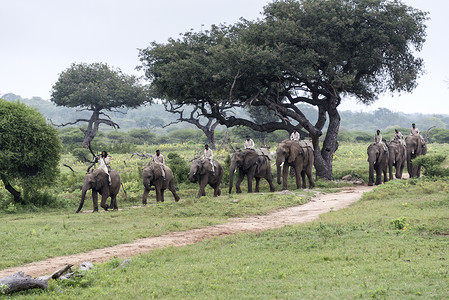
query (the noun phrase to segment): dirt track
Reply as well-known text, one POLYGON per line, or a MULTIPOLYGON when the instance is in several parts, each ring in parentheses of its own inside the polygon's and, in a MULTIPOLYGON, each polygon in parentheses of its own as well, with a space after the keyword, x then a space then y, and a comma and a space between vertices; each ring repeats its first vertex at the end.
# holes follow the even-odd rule
POLYGON ((359 200, 361 196, 364 192, 372 190, 373 187, 363 186, 346 187, 337 193, 319 194, 313 198, 306 204, 277 211, 265 216, 259 216, 244 218, 233 218, 224 224, 181 232, 175 232, 157 237, 143 238, 127 244, 123 244, 101 249, 92 250, 88 252, 72 255, 51 258, 46 260, 27 264, 22 266, 6 269, 0 271, 0 278, 22 271, 27 275, 35 276, 48 275, 54 272, 68 264, 79 265, 84 262, 100 263, 110 260, 115 257, 122 258, 128 258, 135 255, 147 252, 153 249, 171 246, 183 246, 199 242, 212 237, 221 237, 241 232, 256 232, 296 224, 307 222, 317 219, 320 214, 335 210, 342 209, 359 200))

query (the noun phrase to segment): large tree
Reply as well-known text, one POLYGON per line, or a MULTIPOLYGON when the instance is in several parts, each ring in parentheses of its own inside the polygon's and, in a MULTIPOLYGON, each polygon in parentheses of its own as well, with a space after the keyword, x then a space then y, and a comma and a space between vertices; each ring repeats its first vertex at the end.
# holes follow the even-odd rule
POLYGON ((232 26, 214 26, 208 31, 186 33, 178 40, 171 39, 165 44, 153 44, 148 48, 140 51, 140 57, 152 90, 158 97, 180 104, 206 105, 211 109, 203 115, 214 117, 227 126, 245 125, 255 130, 269 132, 280 129, 291 131, 295 128, 307 132, 312 138, 315 148, 315 165, 318 176, 332 179, 332 158, 338 147, 337 139, 340 123, 339 106, 344 97, 352 97, 363 103, 368 104, 376 100, 379 94, 386 92, 411 92, 416 85, 416 80, 422 71, 423 60, 415 57, 415 51, 420 51, 425 39, 425 29, 426 13, 405 5, 399 1, 375 0, 285 0, 271 2, 264 9, 263 18, 255 21, 244 20, 232 26), (224 108, 264 106, 271 110, 279 117, 279 121, 270 121, 260 124, 248 119, 222 113, 224 108), (314 125, 306 118, 299 107, 300 102, 317 107, 318 119, 314 125), (329 124, 323 142, 319 143, 326 120, 329 124))
POLYGON ((60 153, 62 149, 61 143, 56 129, 46 122, 42 114, 24 104, 10 102, 0 99, 0 177, 5 187, 14 197, 14 201, 20 203, 24 202, 20 191, 14 186, 22 186, 25 191, 31 191, 35 189, 46 185, 52 183, 59 173, 59 167, 60 153))
POLYGON ((145 103, 149 102, 148 94, 145 87, 141 85, 136 77, 124 74, 118 69, 112 68, 106 64, 100 63, 87 64, 82 63, 80 64, 73 64, 66 70, 61 73, 59 79, 54 85, 52 89, 51 101, 60 106, 72 107, 93 112, 90 119, 80 119, 60 125, 61 126, 71 125, 84 122, 87 122, 87 129, 80 128, 84 134, 83 148, 89 146, 98 131, 100 124, 104 124, 119 129, 119 125, 113 121, 106 113, 120 111, 125 108, 135 108, 145 103))

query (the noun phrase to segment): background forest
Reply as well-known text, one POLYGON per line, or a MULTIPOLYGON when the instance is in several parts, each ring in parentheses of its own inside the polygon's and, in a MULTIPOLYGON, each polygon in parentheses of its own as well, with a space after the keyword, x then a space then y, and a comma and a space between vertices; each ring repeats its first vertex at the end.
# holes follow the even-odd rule
MULTIPOLYGON (((167 126, 176 119, 177 115, 166 111, 163 104, 155 104, 144 106, 138 108, 115 112, 108 115, 120 126, 120 130, 114 130, 108 126, 101 126, 100 131, 93 143, 94 147, 101 147, 107 144, 109 149, 128 152, 133 151, 133 145, 176 143, 190 140, 207 142, 206 136, 193 125, 185 122, 178 123, 167 126)), ((356 142, 364 142, 371 141, 376 130, 380 129, 387 141, 393 134, 394 128, 398 128, 407 136, 411 122, 416 124, 423 133, 428 129, 433 127, 428 136, 429 142, 442 143, 449 143, 449 115, 437 114, 410 114, 395 112, 385 108, 380 108, 372 112, 364 112, 342 111, 340 132, 338 137, 339 141, 356 142)), ((58 107, 53 103, 38 97, 28 99, 9 93, 0 97, 8 101, 18 101, 35 108, 43 114, 43 116, 55 124, 60 124, 73 121, 78 118, 89 118, 89 112, 65 107, 58 107)), ((277 131, 273 133, 266 133, 256 132, 244 127, 235 127, 228 131, 230 141, 238 142, 243 141, 245 134, 250 134, 259 146, 263 140, 267 143, 276 143, 289 136, 285 131, 277 131)), ((62 140, 65 150, 80 147, 84 136, 77 126, 68 126, 59 129, 59 134, 62 140)), ((309 120, 316 123, 317 113, 315 108, 300 103, 301 109, 309 120)), ((223 139, 227 131, 225 126, 218 126, 215 134, 218 146, 223 139)), ((245 110, 235 109, 235 115, 250 117, 245 110)))

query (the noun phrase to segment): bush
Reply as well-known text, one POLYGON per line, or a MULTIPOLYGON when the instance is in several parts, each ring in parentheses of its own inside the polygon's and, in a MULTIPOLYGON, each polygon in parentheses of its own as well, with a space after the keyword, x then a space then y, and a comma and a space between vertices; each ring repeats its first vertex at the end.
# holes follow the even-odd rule
POLYGON ((182 183, 189 183, 189 179, 188 176, 190 169, 190 167, 186 160, 179 155, 178 153, 170 152, 167 156, 168 159, 167 164, 169 166, 173 173, 175 178, 175 183, 179 184, 182 183))
POLYGON ((424 170, 423 169, 423 174, 427 176, 444 177, 449 177, 449 169, 441 167, 441 164, 446 160, 446 156, 441 154, 437 154, 433 155, 429 155, 416 157, 417 158, 413 159, 413 163, 418 165, 422 167, 424 170))
POLYGON ((82 161, 83 162, 87 160, 91 159, 92 156, 90 152, 87 148, 74 148, 71 152, 72 156, 76 158, 78 161, 82 161))

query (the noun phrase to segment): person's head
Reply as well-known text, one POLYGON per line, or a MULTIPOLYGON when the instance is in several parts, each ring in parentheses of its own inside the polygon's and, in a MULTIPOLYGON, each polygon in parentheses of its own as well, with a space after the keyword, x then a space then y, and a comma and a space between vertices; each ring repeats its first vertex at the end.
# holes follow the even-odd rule
POLYGON ((377 134, 380 134, 380 130, 377 130, 377 134))
POLYGON ((108 155, 106 151, 102 151, 101 156, 102 157, 104 158, 108 156, 108 155))
POLYGON ((208 144, 205 144, 205 149, 207 150, 209 148, 208 144))
POLYGON ((294 128, 293 133, 297 133, 297 130, 295 129, 294 128))
POLYGON ((395 132, 398 133, 398 129, 395 129, 395 132))
POLYGON ((415 128, 415 123, 412 123, 412 127, 415 128))
POLYGON ((250 138, 249 134, 248 136, 247 134, 246 139, 249 140, 250 138))
POLYGON ((160 155, 160 150, 158 150, 160 149, 156 150, 156 155, 160 156, 158 155, 160 155))

